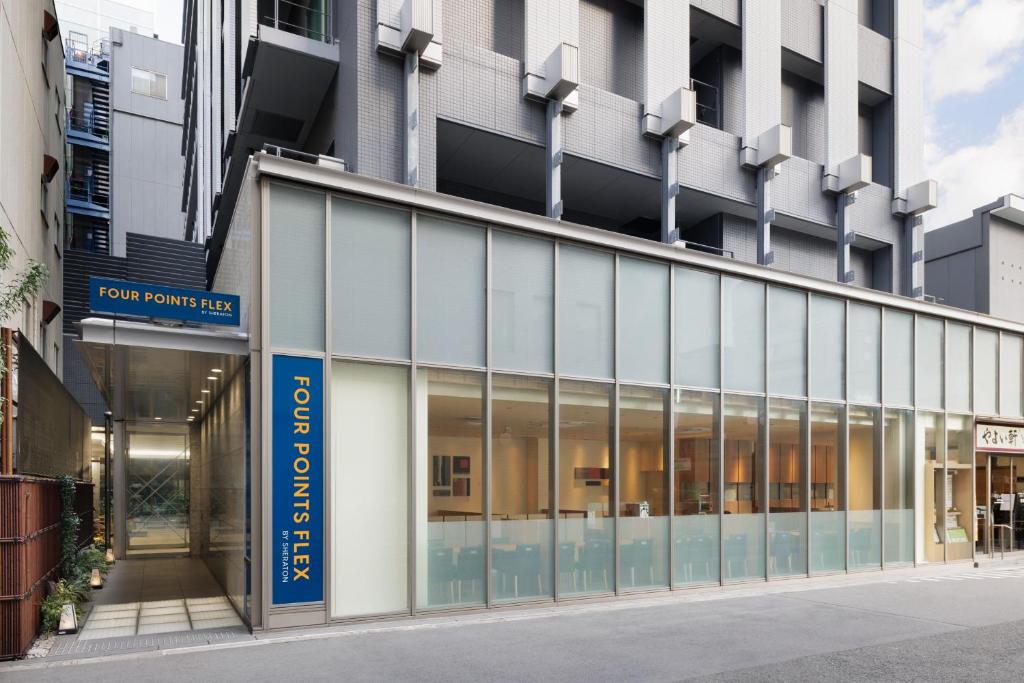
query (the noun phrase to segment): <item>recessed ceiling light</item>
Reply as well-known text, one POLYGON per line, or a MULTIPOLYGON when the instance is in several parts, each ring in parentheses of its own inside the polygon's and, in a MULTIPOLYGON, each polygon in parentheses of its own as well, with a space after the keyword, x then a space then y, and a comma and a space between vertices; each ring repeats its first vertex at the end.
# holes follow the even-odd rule
POLYGON ((201 393, 208 394, 210 393, 210 390, 208 389, 203 389, 202 388, 201 393))
POLYGON ((222 373, 222 369, 218 368, 214 368, 210 370, 212 371, 210 372, 215 373, 217 374, 222 373))
POLYGON ((154 418, 154 419, 160 421, 158 420, 162 420, 162 417, 157 416, 155 417, 154 418))
POLYGON ((203 403, 203 401, 201 400, 196 400, 195 403, 199 405, 202 405, 203 403))
POLYGON ((196 413, 200 412, 198 408, 194 408, 193 407, 192 412, 196 413))
POLYGON ((214 375, 212 375, 207 377, 207 380, 217 380, 220 378, 214 375))

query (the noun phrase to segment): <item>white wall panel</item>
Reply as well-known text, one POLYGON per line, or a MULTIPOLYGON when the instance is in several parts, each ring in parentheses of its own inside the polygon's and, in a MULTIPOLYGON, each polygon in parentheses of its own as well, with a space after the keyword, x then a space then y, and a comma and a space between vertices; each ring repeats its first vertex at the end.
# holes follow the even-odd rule
POLYGON ((689 87, 690 69, 690 51, 688 38, 690 34, 690 0, 647 0, 644 4, 644 45, 645 111, 660 116, 661 103, 673 92, 683 86, 689 87))
POLYGON ((525 52, 526 60, 525 69, 527 74, 545 76, 544 63, 559 43, 567 43, 575 46, 579 46, 579 0, 525 0, 526 19, 525 24, 525 52))
POLYGON ((757 136, 781 122, 781 5, 778 1, 767 2, 763 0, 743 0, 742 7, 743 24, 742 37, 743 87, 744 95, 744 123, 743 146, 755 148, 757 136))
POLYGON ((921 0, 902 0, 896 4, 896 14, 894 46, 895 68, 895 160, 894 191, 901 196, 908 187, 924 179, 923 150, 923 9, 921 0))
POLYGON ((857 52, 859 41, 858 25, 859 27, 857 0, 825 0, 825 66, 826 138, 825 173, 829 175, 838 175, 838 165, 858 153, 858 65, 857 52))

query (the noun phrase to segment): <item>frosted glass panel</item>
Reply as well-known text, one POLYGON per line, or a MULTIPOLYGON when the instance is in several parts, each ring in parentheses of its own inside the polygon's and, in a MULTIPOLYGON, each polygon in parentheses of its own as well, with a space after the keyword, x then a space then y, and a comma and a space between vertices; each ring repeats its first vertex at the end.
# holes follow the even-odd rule
POLYGON ((769 576, 793 576, 807 573, 807 551, 806 542, 807 512, 802 512, 769 513, 769 576))
POLYGON ((817 398, 844 399, 845 381, 845 304, 841 300, 812 296, 811 301, 811 395, 817 398))
POLYGON ((863 568, 878 568, 881 564, 881 510, 850 510, 849 515, 849 565, 850 569, 863 568))
POLYGON ((765 352, 765 318, 764 285, 757 282, 726 277, 722 279, 725 312, 724 327, 724 385, 726 389, 764 392, 765 352))
POLYGON ((1006 416, 1021 416, 1021 408, 1022 338, 1016 335, 1002 334, 1000 342, 999 388, 1000 399, 999 414, 1006 416))
POLYGON ((719 388, 720 292, 720 282, 717 274, 677 267, 675 271, 675 345, 675 383, 689 386, 719 388))
POLYGON ((322 352, 325 342, 325 226, 326 222, 325 195, 272 183, 270 190, 268 255, 270 275, 270 325, 271 343, 278 347, 322 352))
POLYGON ((848 400, 875 403, 880 402, 881 322, 881 312, 877 307, 855 303, 850 305, 850 328, 849 341, 850 383, 848 400))
POLYGON ((418 358, 422 361, 440 363, 454 363, 481 366, 485 363, 485 267, 486 253, 485 232, 482 228, 420 215, 417 224, 418 257, 417 272, 417 292, 418 358))
POLYGON ((970 326, 950 323, 947 328, 948 337, 947 344, 947 409, 951 410, 970 411, 970 387, 971 377, 970 352, 971 330, 970 326))
POLYGON ((620 580, 623 590, 667 586, 668 566, 668 516, 653 516, 648 518, 638 517, 624 517, 620 519, 619 532, 620 554, 620 580))
POLYGON ((719 581, 720 551, 719 516, 715 514, 695 514, 674 517, 673 526, 674 584, 699 584, 719 581))
POLYGON ((998 334, 991 330, 975 328, 974 345, 974 412, 985 415, 995 415, 997 411, 997 385, 998 361, 998 334))
POLYGON ((807 303, 806 294, 800 291, 782 288, 771 287, 769 297, 770 332, 769 337, 769 391, 774 394, 797 396, 806 395, 807 337, 807 303))
POLYGON ((845 570, 846 566, 845 555, 846 513, 841 511, 816 511, 811 513, 810 523, 811 525, 810 572, 828 572, 845 570))
POLYGON ((923 317, 918 319, 917 350, 917 407, 922 408, 943 408, 944 355, 943 350, 943 321, 923 317))
POLYGON ((332 369, 332 393, 331 494, 333 513, 331 614, 336 618, 408 610, 408 532, 407 487, 408 471, 408 371, 403 368, 335 362, 332 369))
POLYGON ((496 368, 537 372, 551 372, 553 365, 554 248, 551 242, 518 236, 495 230, 492 235, 492 343, 493 363, 496 368))
POLYGON ((912 314, 889 310, 885 310, 885 346, 883 380, 886 403, 909 406, 913 404, 913 349, 914 345, 913 334, 913 318, 912 314))
POLYGON ((405 359, 409 358, 410 300, 410 216, 408 212, 332 197, 332 235, 332 349, 335 354, 405 359))
POLYGON ((724 559, 723 576, 724 581, 764 578, 765 574, 765 521, 763 512, 755 514, 736 514, 722 516, 723 555, 724 559))
POLYGON ((669 270, 667 266, 643 260, 621 257, 619 264, 619 313, 619 375, 621 379, 648 382, 667 383, 669 379, 668 363, 669 327, 669 270))
POLYGON ((604 252, 564 245, 559 250, 560 303, 559 310, 560 334, 560 370, 561 374, 603 378, 611 378, 613 374, 614 256, 604 252))

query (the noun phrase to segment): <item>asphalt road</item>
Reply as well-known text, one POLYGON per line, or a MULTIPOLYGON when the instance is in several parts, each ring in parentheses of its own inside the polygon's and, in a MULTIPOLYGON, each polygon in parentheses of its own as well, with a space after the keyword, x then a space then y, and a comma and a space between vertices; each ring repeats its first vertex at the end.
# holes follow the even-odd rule
POLYGON ((361 681, 614 681, 624 680, 669 681, 689 679, 725 681, 914 681, 1021 680, 1024 675, 1024 565, 976 570, 962 565, 925 571, 891 572, 871 577, 845 577, 827 582, 802 580, 732 590, 677 594, 652 598, 349 627, 344 630, 274 636, 229 646, 146 653, 70 663, 24 663, 0 668, 0 681, 15 683, 31 681, 286 681, 328 680, 361 681))

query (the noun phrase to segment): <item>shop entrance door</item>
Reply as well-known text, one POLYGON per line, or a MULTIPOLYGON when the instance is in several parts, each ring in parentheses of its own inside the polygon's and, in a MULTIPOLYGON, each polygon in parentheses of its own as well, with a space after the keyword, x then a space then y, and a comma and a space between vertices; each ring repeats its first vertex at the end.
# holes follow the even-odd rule
POLYGON ((126 522, 128 555, 166 555, 187 554, 189 550, 189 516, 190 502, 188 437, 186 433, 164 433, 128 431, 127 460, 126 522))
POLYGON ((979 490, 982 486, 981 479, 984 475, 987 494, 983 499, 985 508, 980 501, 978 515, 984 523, 985 552, 991 554, 1024 549, 1024 484, 1024 458, 1002 455, 987 454, 979 456, 978 470, 979 490), (981 462, 982 457, 986 460, 984 471, 981 462))

